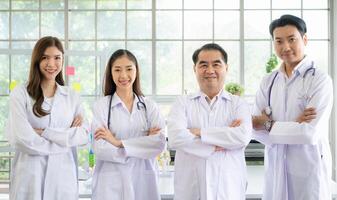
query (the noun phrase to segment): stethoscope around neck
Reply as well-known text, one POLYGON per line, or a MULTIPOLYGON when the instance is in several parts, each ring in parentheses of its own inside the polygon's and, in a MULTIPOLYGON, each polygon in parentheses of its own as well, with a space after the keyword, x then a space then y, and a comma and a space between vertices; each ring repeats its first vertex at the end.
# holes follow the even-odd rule
MULTIPOLYGON (((276 72, 268 89, 268 105, 265 109, 265 114, 266 112, 267 116, 271 116, 272 115, 271 98, 271 94, 272 90, 275 80, 278 75, 279 72, 276 72)), ((304 90, 304 82, 307 75, 310 71, 312 71, 311 75, 313 76, 311 77, 315 76, 316 68, 315 69, 314 64, 312 61, 310 68, 308 68, 305 72, 303 76, 302 86, 302 90, 304 90)), ((312 83, 312 79, 311 82, 306 92, 307 93, 309 88, 311 88, 312 83)))
MULTIPOLYGON (((139 97, 136 93, 135 96, 137 97, 138 101, 136 105, 137 105, 137 109, 140 110, 142 109, 140 108, 144 108, 145 112, 146 122, 147 120, 147 111, 145 101, 144 103, 143 98, 139 97)), ((111 110, 112 99, 113 97, 113 92, 110 97, 109 104, 108 120, 107 125, 108 125, 107 127, 109 130, 110 126, 111 110)))

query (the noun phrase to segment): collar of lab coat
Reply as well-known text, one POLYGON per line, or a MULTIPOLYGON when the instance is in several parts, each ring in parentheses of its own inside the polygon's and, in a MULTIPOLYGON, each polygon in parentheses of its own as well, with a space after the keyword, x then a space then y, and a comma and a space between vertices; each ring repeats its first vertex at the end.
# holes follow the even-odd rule
MULTIPOLYGON (((110 109, 115 106, 121 104, 122 104, 122 102, 120 98, 117 94, 118 93, 114 93, 112 97, 111 104, 111 108, 110 109)), ((109 98, 110 100, 110 95, 109 98)))
MULTIPOLYGON (((118 96, 116 92, 115 92, 112 98, 111 107, 111 108, 115 106, 120 105, 123 103, 119 96, 118 96)), ((135 95, 135 92, 134 95, 134 103, 137 103, 139 100, 138 99, 135 95)))
MULTIPOLYGON (((306 55, 305 56, 301 61, 301 62, 297 64, 293 71, 293 73, 296 73, 296 75, 300 75, 303 76, 307 69, 311 67, 311 63, 312 63, 311 59, 306 55)), ((285 71, 284 63, 282 63, 279 69, 280 72, 284 74, 286 74, 285 71)))
POLYGON ((298 67, 297 70, 297 71, 299 74, 299 75, 303 77, 306 72, 309 68, 314 67, 313 64, 312 58, 311 60, 307 55, 299 64, 297 67, 298 67))
POLYGON ((56 83, 57 86, 55 94, 61 94, 66 96, 67 94, 68 96, 68 91, 67 87, 59 85, 60 84, 56 83))
MULTIPOLYGON (((223 89, 216 95, 218 98, 221 97, 221 99, 229 100, 229 101, 231 100, 230 95, 227 91, 224 91, 223 89)), ((190 96, 190 99, 200 98, 201 97, 205 98, 207 95, 201 91, 198 92, 190 96)))

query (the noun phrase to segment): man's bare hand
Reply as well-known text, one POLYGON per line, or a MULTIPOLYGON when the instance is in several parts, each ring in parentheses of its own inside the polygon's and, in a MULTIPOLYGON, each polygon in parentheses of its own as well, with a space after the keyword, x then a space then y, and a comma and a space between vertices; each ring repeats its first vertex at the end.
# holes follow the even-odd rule
POLYGON ((300 123, 304 122, 309 123, 314 119, 315 119, 317 115, 316 110, 315 108, 311 107, 310 108, 306 108, 303 112, 296 120, 296 122, 300 123))
POLYGON ((267 116, 267 115, 264 110, 263 110, 261 115, 257 116, 253 116, 252 118, 253 128, 256 130, 264 130, 264 123, 269 120, 271 119, 267 116))

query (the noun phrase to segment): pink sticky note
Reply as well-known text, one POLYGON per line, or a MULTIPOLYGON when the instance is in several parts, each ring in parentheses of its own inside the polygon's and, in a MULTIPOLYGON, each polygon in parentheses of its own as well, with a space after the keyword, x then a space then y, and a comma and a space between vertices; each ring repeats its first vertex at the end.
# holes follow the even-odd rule
POLYGON ((71 76, 71 75, 75 75, 75 67, 73 66, 67 66, 66 69, 66 75, 71 76))

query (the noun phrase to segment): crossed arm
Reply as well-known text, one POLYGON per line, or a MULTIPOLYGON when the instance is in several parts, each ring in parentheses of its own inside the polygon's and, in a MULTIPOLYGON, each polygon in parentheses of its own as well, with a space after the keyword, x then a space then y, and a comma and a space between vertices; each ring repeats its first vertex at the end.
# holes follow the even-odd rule
MULTIPOLYGON (((74 119, 70 127, 72 128, 74 127, 78 127, 82 126, 83 121, 83 117, 81 115, 77 115, 74 119)), ((42 134, 44 130, 44 129, 37 128, 33 128, 36 133, 40 136, 42 136, 42 134)))
MULTIPOLYGON (((201 137, 201 130, 198 128, 191 128, 189 129, 188 129, 192 134, 198 137, 201 137)), ((239 119, 234 120, 229 126, 229 127, 235 128, 233 127, 237 127, 241 125, 241 120, 239 119)), ((226 149, 220 146, 215 146, 214 152, 215 150, 215 152, 220 151, 225 151, 226 149)))
MULTIPOLYGON (((314 107, 309 107, 311 108, 307 108, 296 118, 295 122, 302 123, 304 122, 309 123, 316 118, 317 115, 316 110, 314 107)), ((261 115, 255 116, 252 117, 253 127, 256 130, 265 130, 264 123, 265 125, 266 121, 272 120, 271 117, 266 114, 265 110, 263 110, 261 115)), ((273 122, 272 125, 274 124, 273 122)))
MULTIPOLYGON (((106 127, 101 127, 97 129, 94 134, 94 139, 97 140, 102 139, 108 142, 114 146, 119 148, 123 148, 124 146, 122 140, 120 140, 116 138, 114 133, 113 133, 106 127)), ((150 128, 147 132, 147 136, 155 135, 161 132, 161 128, 157 127, 152 127, 154 128, 150 128)))

